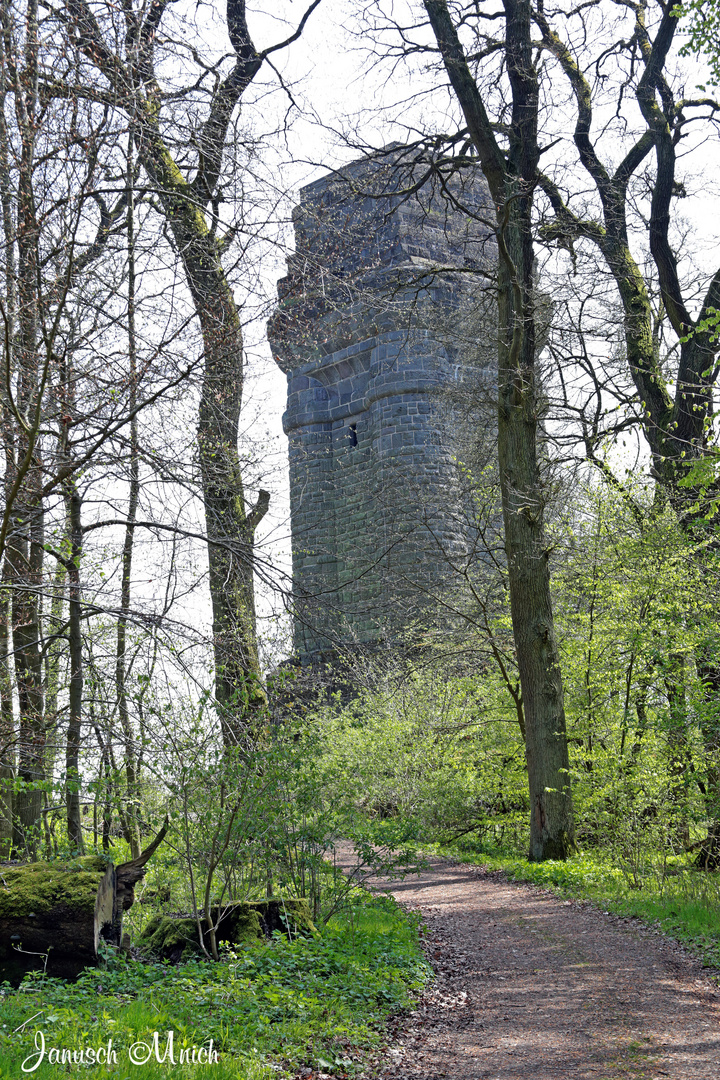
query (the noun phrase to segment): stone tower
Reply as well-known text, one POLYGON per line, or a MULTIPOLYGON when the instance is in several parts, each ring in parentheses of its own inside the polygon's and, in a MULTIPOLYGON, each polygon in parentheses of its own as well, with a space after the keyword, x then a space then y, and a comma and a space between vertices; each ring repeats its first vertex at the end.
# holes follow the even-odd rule
POLYGON ((403 166, 403 147, 394 147, 375 157, 363 159, 304 188, 294 214, 296 250, 289 260, 287 277, 278 284, 280 303, 268 329, 276 361, 288 376, 288 400, 283 422, 289 440, 295 648, 303 664, 315 662, 340 648, 400 642, 404 635, 421 635, 447 618, 447 597, 457 584, 458 566, 472 549, 472 523, 462 485, 462 444, 467 433, 451 402, 470 365, 486 384, 494 386, 492 330, 482 318, 483 332, 470 349, 461 328, 480 321, 474 307, 487 286, 487 269, 495 264, 494 240, 486 224, 489 200, 479 169, 470 181, 453 180, 443 193, 426 184, 416 193, 418 166, 403 166))

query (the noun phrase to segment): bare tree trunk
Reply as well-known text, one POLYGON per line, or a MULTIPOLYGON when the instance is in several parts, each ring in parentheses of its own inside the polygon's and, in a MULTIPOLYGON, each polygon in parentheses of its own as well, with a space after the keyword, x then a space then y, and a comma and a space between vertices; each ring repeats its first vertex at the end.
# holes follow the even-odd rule
POLYGON ((683 652, 670 653, 669 666, 664 678, 669 708, 669 721, 667 735, 669 758, 670 800, 676 810, 675 835, 684 849, 690 846, 690 830, 688 812, 691 779, 692 753, 688 738, 688 709, 686 691, 686 660, 683 652))
POLYGON ((76 485, 73 480, 67 485, 66 503, 70 532, 71 549, 68 570, 69 627, 68 636, 70 662, 69 715, 66 744, 65 774, 68 841, 72 850, 84 853, 80 805, 80 792, 81 780, 79 768, 79 758, 82 734, 83 668, 81 623, 82 619, 82 599, 80 579, 80 566, 82 554, 82 503, 76 485))
MULTIPOLYGON (((137 419, 133 416, 130 427, 130 470, 129 499, 121 566, 121 601, 117 629, 116 656, 116 687, 119 717, 125 745, 125 767, 127 790, 125 821, 127 827, 126 838, 131 850, 131 859, 138 858, 140 851, 138 774, 134 734, 128 706, 126 683, 126 649, 128 614, 130 609, 133 545, 139 495, 139 464, 137 419)), ((133 146, 132 124, 129 136, 126 179, 128 190, 127 223, 128 279, 128 353, 130 368, 130 411, 134 414, 137 390, 137 345, 135 321, 135 226, 133 146)))
POLYGON ((43 797, 40 785, 43 780, 46 737, 45 727, 42 658, 40 635, 44 516, 39 493, 39 470, 36 466, 14 508, 12 530, 6 550, 6 557, 11 568, 13 641, 19 710, 18 755, 18 778, 22 783, 15 800, 16 828, 15 845, 28 851, 35 851, 43 797))
POLYGON ((269 495, 261 491, 256 507, 247 513, 237 449, 243 384, 243 341, 239 314, 221 262, 217 241, 209 235, 191 189, 165 168, 165 160, 147 134, 141 143, 141 157, 161 199, 180 254, 202 331, 205 355, 205 368, 199 412, 198 443, 208 541, 209 577, 212 602, 216 697, 226 745, 235 745, 252 731, 266 712, 267 700, 260 671, 255 628, 253 543, 255 530, 268 507, 269 495))
POLYGON ((717 660, 714 641, 699 652, 697 663, 698 674, 705 690, 705 701, 698 711, 698 718, 703 741, 705 761, 704 765, 705 779, 703 794, 708 822, 708 831, 697 859, 698 865, 706 869, 720 869, 720 721, 717 710, 717 703, 720 699, 720 665, 717 660))
POLYGON ((14 104, 21 144, 18 178, 16 235, 18 256, 17 281, 18 331, 13 351, 17 367, 17 461, 27 462, 27 471, 12 510, 6 556, 12 571, 12 624, 19 711, 18 778, 23 782, 15 800, 15 846, 35 852, 42 808, 41 782, 44 778, 45 729, 41 638, 41 594, 44 553, 44 510, 42 498, 42 468, 37 445, 37 426, 26 421, 36 410, 40 392, 38 354, 38 251, 39 229, 35 213, 33 183, 37 102, 37 79, 38 25, 36 0, 31 0, 27 10, 23 63, 15 68, 14 104))
MULTIPOLYGON (((53 781, 60 736, 59 730, 58 700, 60 689, 61 667, 61 657, 65 642, 65 635, 60 633, 62 626, 67 571, 64 557, 57 560, 53 583, 49 617, 46 621, 46 659, 45 722, 46 736, 45 767, 46 780, 53 781)), ((63 556, 69 554, 69 535, 63 541, 63 556)), ((69 534, 69 523, 66 519, 67 530, 69 534)), ((43 816, 47 827, 47 815, 43 816)))
MULTIPOLYGON (((0 329, 2 340, 3 369, 0 392, 3 451, 5 460, 5 491, 6 501, 15 474, 16 450, 11 412, 6 393, 6 376, 13 371, 12 347, 16 313, 15 227, 12 212, 13 198, 10 169, 9 144, 5 111, 8 77, 4 46, 4 36, 0 31, 0 203, 4 238, 5 300, 3 325, 0 329)), ((10 563, 3 556, 0 586, 0 858, 9 858, 12 852, 16 737, 12 690, 13 668, 11 664, 12 640, 10 621, 11 610, 10 593, 7 588, 12 576, 10 563)), ((4 23, 7 0, 3 0, 2 19, 4 23)))
POLYGON ((10 608, 8 592, 6 587, 7 575, 7 564, 3 559, 2 576, 0 583, 0 859, 10 858, 12 849, 13 825, 13 791, 15 747, 15 730, 12 694, 12 671, 10 663, 9 634, 9 620, 10 608))
POLYGON ((104 737, 97 723, 91 706, 90 720, 101 752, 101 759, 98 776, 98 782, 102 781, 102 787, 98 786, 95 798, 95 811, 97 815, 97 807, 102 796, 102 848, 104 852, 108 852, 110 847, 110 832, 112 824, 112 785, 111 766, 108 742, 110 735, 104 737))
POLYGON ((498 213, 497 232, 499 255, 498 308, 498 449, 512 620, 522 693, 530 802, 530 859, 564 858, 574 850, 574 825, 562 685, 551 600, 547 545, 544 534, 544 495, 537 454, 539 398, 535 370, 537 344, 531 215, 539 152, 537 133, 539 90, 532 54, 531 11, 528 0, 505 0, 505 55, 512 91, 512 118, 508 130, 510 149, 505 155, 497 142, 479 88, 471 73, 445 0, 424 0, 426 8, 449 79, 464 114, 498 213))
POLYGON ((42 570, 42 509, 38 500, 35 504, 23 498, 16 503, 14 534, 8 544, 6 555, 12 569, 12 616, 16 679, 19 709, 18 777, 22 784, 15 801, 15 846, 30 852, 35 851, 42 804, 41 782, 44 778, 45 736, 42 658, 40 644, 40 590, 42 570))

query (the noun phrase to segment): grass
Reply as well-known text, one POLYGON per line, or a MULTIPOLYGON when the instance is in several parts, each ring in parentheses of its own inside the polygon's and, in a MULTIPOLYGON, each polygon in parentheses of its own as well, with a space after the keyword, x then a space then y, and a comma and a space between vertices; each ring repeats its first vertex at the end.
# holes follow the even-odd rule
POLYGON ((502 872, 511 880, 527 882, 552 890, 565 897, 586 898, 605 911, 636 918, 660 929, 692 950, 707 967, 720 969, 720 874, 697 870, 680 859, 673 864, 647 864, 642 867, 620 866, 609 852, 580 853, 563 862, 550 860, 542 863, 532 863, 514 853, 466 842, 432 848, 437 853, 502 872))
MULTIPOLYGON (((430 973, 419 950, 417 921, 386 898, 368 898, 333 920, 316 937, 289 941, 279 936, 269 944, 239 949, 218 965, 197 959, 179 966, 119 960, 106 970, 88 969, 75 983, 27 976, 17 991, 5 984, 0 1004, 0 1080, 18 1080, 23 1062, 32 1066, 39 1031, 45 1042, 45 1059, 31 1075, 42 1080, 81 1073, 84 1077, 145 1080, 168 1076, 169 1061, 156 1062, 152 1034, 157 1031, 161 1056, 166 1048, 167 1032, 172 1031, 176 1063, 169 1075, 190 1080, 260 1080, 286 1076, 303 1064, 340 1077, 354 1075, 361 1052, 380 1043, 387 1016, 409 1007, 430 973), (105 1046, 111 1038, 118 1064, 64 1064, 49 1060, 50 1047, 74 1051, 105 1046), (211 1045, 218 1053, 218 1064, 180 1063, 181 1051, 211 1045), (131 1064, 129 1048, 137 1042, 151 1046, 150 1060, 144 1065, 131 1064)), ((146 1056, 141 1046, 133 1056, 146 1056)))

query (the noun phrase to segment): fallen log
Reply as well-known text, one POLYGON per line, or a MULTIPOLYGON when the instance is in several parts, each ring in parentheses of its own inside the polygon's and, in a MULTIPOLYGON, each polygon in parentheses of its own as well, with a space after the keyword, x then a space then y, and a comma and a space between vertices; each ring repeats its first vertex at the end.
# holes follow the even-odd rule
POLYGON ((144 874, 146 864, 166 834, 167 821, 151 845, 136 859, 116 867, 101 856, 83 856, 66 862, 0 863, 0 979, 17 985, 27 971, 39 970, 55 977, 74 978, 86 967, 102 964, 102 942, 119 947, 122 941, 122 916, 134 901, 134 887, 144 874))
POLYGON ((59 977, 72 977, 85 967, 97 963, 100 941, 107 938, 108 928, 112 926, 116 887, 116 868, 95 857, 83 857, 64 864, 40 862, 21 865, 0 864, 0 977, 16 984, 28 970, 38 969, 59 977))
MULTIPOLYGON (((313 934, 315 930, 307 899, 277 899, 236 902, 211 909, 210 914, 215 929, 217 944, 246 945, 265 941, 277 930, 291 937, 313 934)), ((157 916, 150 920, 140 936, 139 945, 167 960, 176 963, 189 956, 201 954, 197 921, 192 915, 172 914, 157 916)), ((203 917, 201 921, 206 949, 210 948, 207 922, 203 917)))

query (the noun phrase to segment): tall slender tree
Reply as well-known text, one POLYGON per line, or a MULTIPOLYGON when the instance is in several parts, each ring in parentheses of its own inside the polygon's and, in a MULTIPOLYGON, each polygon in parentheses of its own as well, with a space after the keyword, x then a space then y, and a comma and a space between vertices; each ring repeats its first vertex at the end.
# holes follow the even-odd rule
POLYGON ((540 85, 534 52, 530 0, 506 0, 487 14, 483 5, 466 5, 440 0, 425 0, 415 19, 400 26, 393 9, 373 5, 374 32, 394 55, 431 57, 436 97, 448 87, 459 127, 421 137, 419 150, 441 181, 448 170, 482 169, 494 207, 493 226, 497 240, 498 456, 512 624, 522 694, 530 799, 530 855, 531 859, 564 858, 574 850, 574 821, 561 675, 550 591, 549 548, 544 521, 546 497, 538 449, 542 402, 537 370, 544 305, 536 286, 533 212, 541 148, 539 139, 540 85), (501 28, 486 49, 485 17, 501 28))
MULTIPOLYGON (((115 9, 108 5, 100 17, 85 0, 66 0, 73 42, 95 73, 93 94, 107 82, 113 106, 124 111, 133 125, 138 156, 174 241, 202 333, 205 366, 198 418, 198 446, 207 533, 213 620, 216 698, 228 746, 243 738, 265 713, 267 703, 257 652, 253 576, 254 533, 268 508, 270 494, 261 490, 253 507, 247 507, 238 451, 239 422, 243 390, 243 338, 241 317, 222 261, 229 234, 222 235, 220 206, 223 198, 223 172, 228 134, 243 94, 272 55, 297 40, 320 0, 311 0, 296 30, 286 40, 260 51, 250 37, 244 0, 228 0, 226 27, 232 50, 230 69, 222 77, 217 64, 206 65, 199 76, 198 88, 213 82, 204 104, 204 121, 194 124, 190 108, 186 120, 192 154, 183 158, 174 153, 167 132, 166 107, 172 97, 175 111, 182 96, 165 93, 155 69, 160 25, 168 10, 168 0, 124 7, 124 40, 121 49, 115 49, 115 9)), ((84 85, 64 86, 62 91, 77 96, 89 92, 84 85)))

